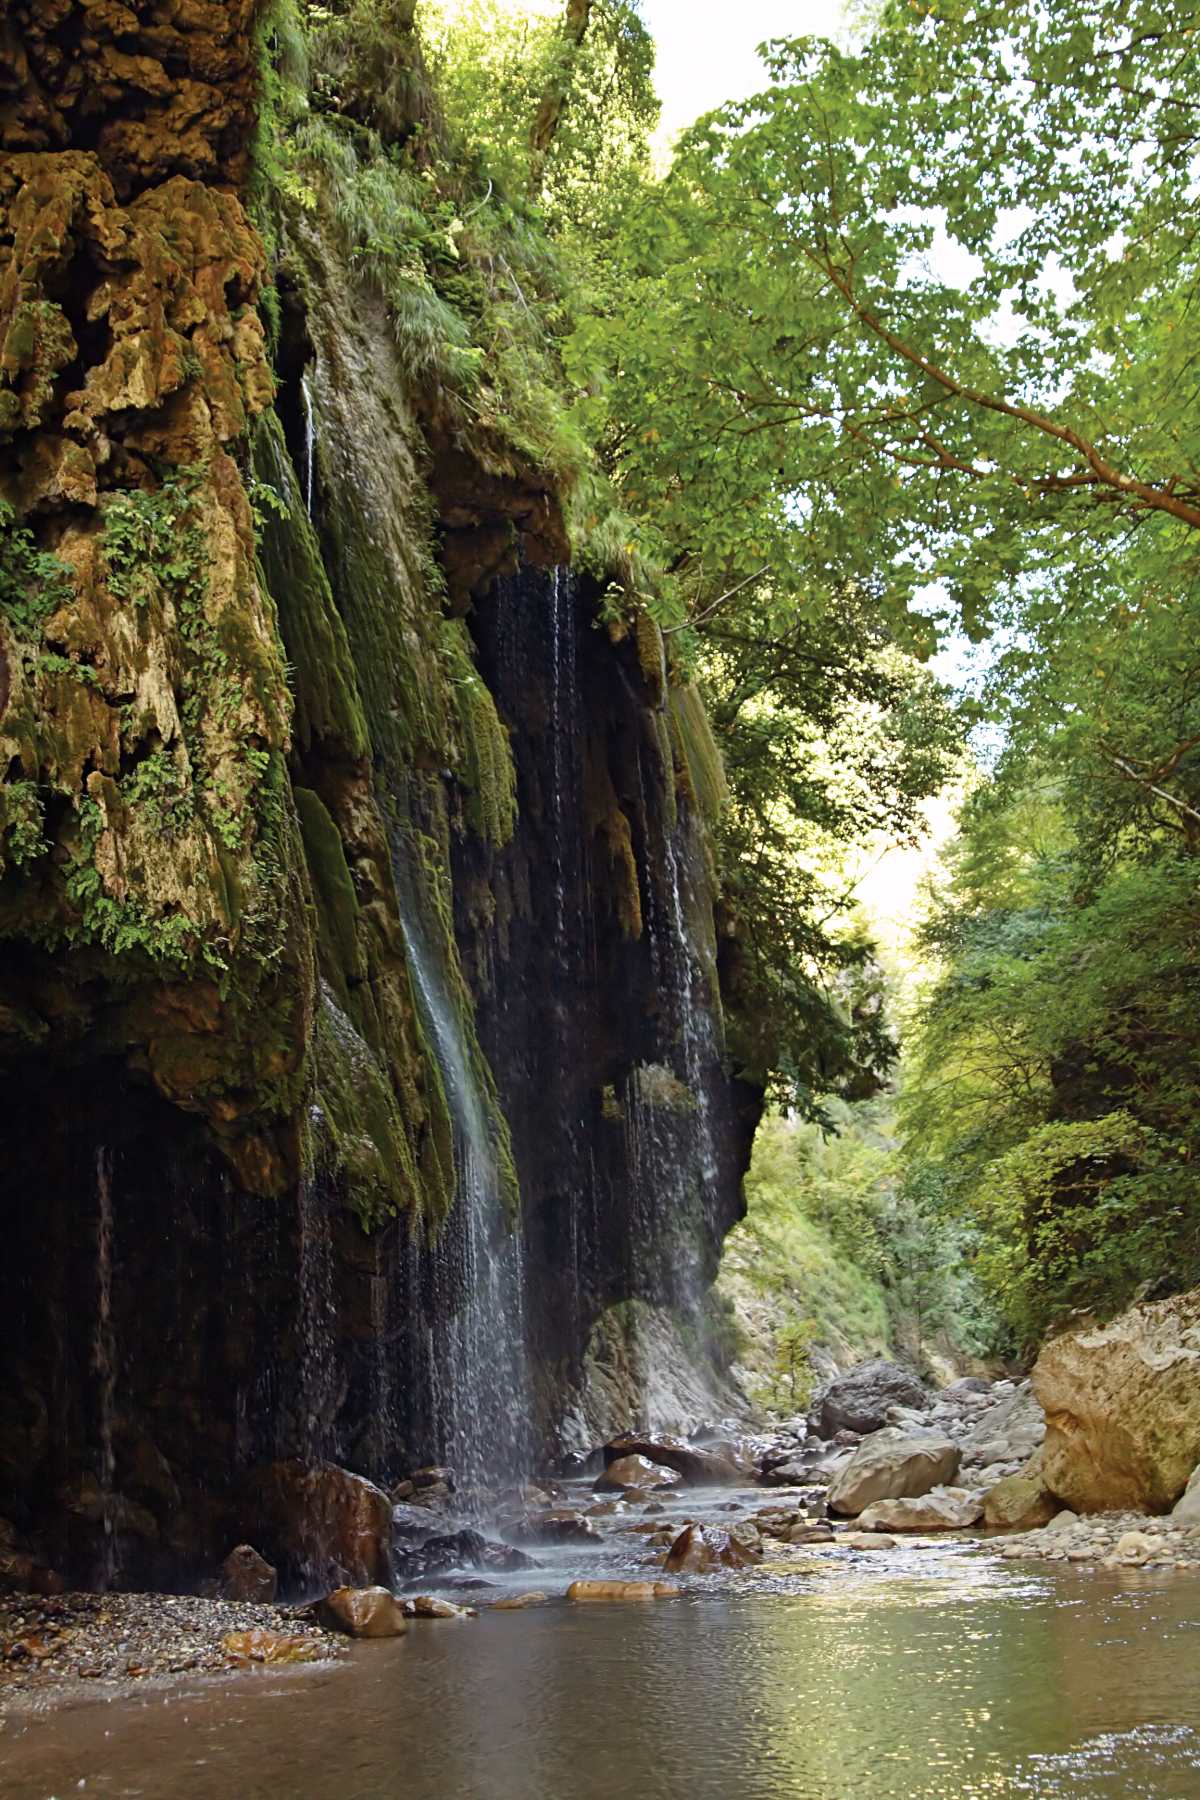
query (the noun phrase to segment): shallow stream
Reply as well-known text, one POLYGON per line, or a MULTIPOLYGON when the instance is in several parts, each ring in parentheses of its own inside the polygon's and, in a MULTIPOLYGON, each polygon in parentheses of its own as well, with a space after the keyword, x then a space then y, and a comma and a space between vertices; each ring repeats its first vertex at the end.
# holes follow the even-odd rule
MULTIPOLYGON (((1003 1796, 1191 1800, 1200 1795, 1200 1582, 1191 1576, 1017 1565, 961 1543, 910 1544, 888 1553, 786 1548, 762 1569, 685 1580, 682 1597, 648 1604, 576 1606, 561 1597, 573 1574, 646 1573, 637 1538, 622 1535, 601 1551, 539 1552, 544 1568, 501 1579, 508 1591, 546 1590, 549 1603, 526 1611, 488 1612, 482 1589, 478 1619, 415 1622, 404 1640, 354 1646, 344 1663, 199 1682, 12 1720, 0 1741, 0 1789, 6 1800, 63 1800, 74 1794, 190 1800, 566 1800, 1003 1800, 1003 1796)), ((712 1496, 696 1513, 718 1519, 728 1496, 712 1496)))

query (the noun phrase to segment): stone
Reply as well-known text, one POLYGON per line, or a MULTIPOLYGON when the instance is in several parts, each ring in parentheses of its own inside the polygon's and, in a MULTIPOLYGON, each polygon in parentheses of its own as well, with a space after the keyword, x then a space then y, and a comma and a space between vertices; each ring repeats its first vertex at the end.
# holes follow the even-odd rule
POLYGON ((1054 1515, 1046 1527, 1047 1530, 1056 1531, 1067 1530, 1079 1523, 1079 1515, 1068 1509, 1063 1509, 1054 1515))
POLYGON ((1123 1511, 1157 1514, 1168 1512, 1180 1499, 1200 1459, 1200 1288, 1167 1300, 1137 1304, 1104 1327, 1087 1327, 1052 1338, 1042 1349, 1033 1373, 1033 1386, 1046 1414, 1044 1468, 1047 1487, 1076 1512, 1123 1511))
POLYGON ((642 1454, 633 1454, 617 1459, 607 1467, 593 1485, 596 1493, 621 1493, 633 1489, 651 1489, 679 1484, 682 1478, 677 1470, 657 1466, 642 1454))
POLYGON ((1172 1510, 1172 1518, 1178 1522, 1200 1526, 1200 1466, 1199 1464, 1190 1477, 1185 1491, 1172 1510))
POLYGON ((934 1433, 916 1434, 890 1427, 867 1438, 844 1469, 832 1481, 827 1502, 832 1513, 854 1516, 878 1500, 917 1497, 953 1480, 959 1466, 960 1452, 951 1439, 934 1433))
POLYGON ((288 1459, 258 1470, 247 1485, 242 1510, 277 1566, 299 1581, 363 1587, 387 1582, 391 1571, 392 1505, 386 1493, 364 1478, 328 1462, 309 1463, 288 1459))
POLYGON ((417 1492, 437 1487, 453 1493, 455 1486, 455 1478, 452 1470, 447 1467, 427 1467, 412 1472, 408 1478, 417 1492))
POLYGON ((840 1546, 859 1551, 877 1551, 897 1548, 896 1540, 884 1534, 860 1531, 839 1534, 835 1540, 840 1546))
POLYGON ((830 1524, 818 1522, 813 1524, 796 1524, 788 1529, 785 1536, 785 1541, 794 1545, 825 1543, 834 1541, 834 1533, 830 1524))
POLYGON ((720 1528, 688 1525, 679 1534, 671 1545, 664 1564, 666 1573, 708 1573, 720 1568, 738 1568, 755 1566, 762 1560, 763 1550, 756 1532, 753 1544, 744 1537, 720 1528))
POLYGON ((965 1435, 962 1444, 964 1462, 986 1464, 1009 1462, 1025 1463, 1037 1450, 1045 1437, 1045 1421, 1041 1406, 1030 1390, 1023 1388, 1001 1396, 981 1412, 965 1435))
POLYGON ((606 1468, 628 1456, 640 1455, 652 1464, 677 1472, 688 1485, 739 1485, 747 1478, 736 1465, 723 1455, 686 1443, 681 1439, 667 1435, 645 1436, 635 1433, 626 1433, 604 1445, 606 1468))
POLYGON ((832 1382, 821 1397, 817 1410, 818 1429, 822 1437, 832 1438, 843 1429, 865 1434, 874 1432, 885 1425, 887 1409, 894 1404, 924 1411, 930 1404, 930 1397, 921 1383, 910 1371, 891 1361, 875 1360, 858 1366, 832 1382))
POLYGON ((1047 1525, 1061 1509, 1054 1495, 1048 1490, 1042 1469, 1040 1452, 1025 1469, 1000 1481, 984 1494, 983 1517, 989 1527, 1026 1531, 1047 1525))
POLYGON ((323 1598, 317 1606, 317 1621, 327 1628, 360 1639, 383 1639, 402 1635, 409 1628, 403 1606, 387 1588, 376 1586, 365 1588, 340 1587, 323 1598))
POLYGON ((674 1585, 662 1582, 603 1580, 576 1580, 567 1590, 567 1600, 576 1603, 619 1601, 645 1601, 676 1596, 679 1591, 674 1585))
POLYGON ((318 1660, 321 1648, 313 1639, 256 1628, 225 1634, 221 1641, 223 1649, 236 1663, 285 1664, 318 1660))
POLYGON ((521 1595, 509 1596, 493 1602, 492 1610, 521 1610, 547 1602, 547 1593, 540 1591, 532 1591, 521 1595))
POLYGON ((792 1487, 803 1486, 812 1479, 813 1461, 791 1460, 775 1464, 765 1470, 759 1477, 760 1484, 767 1487, 792 1487))
POLYGON ((602 1534, 587 1516, 577 1510, 564 1508, 550 1511, 534 1518, 514 1529, 512 1534, 524 1542, 535 1543, 578 1542, 599 1542, 602 1534))
POLYGON ((475 1616, 473 1609, 460 1607, 439 1597, 427 1595, 418 1595, 410 1598, 406 1603, 406 1607, 414 1617, 439 1620, 458 1619, 475 1616))
POLYGON ((397 1576, 405 1581, 423 1580, 463 1566, 505 1572, 538 1567, 536 1561, 520 1549, 488 1539, 474 1529, 466 1528, 454 1533, 437 1535, 397 1556, 397 1576))
POLYGON ((982 1377, 965 1377, 957 1380, 941 1391, 945 1397, 990 1396, 992 1389, 992 1384, 982 1377))
POLYGON ((857 1521, 860 1529, 907 1532, 924 1532, 968 1529, 983 1518, 984 1507, 981 1497, 962 1489, 945 1489, 922 1496, 887 1499, 873 1503, 860 1514, 857 1521))
POLYGON ((1134 1530, 1123 1533, 1116 1542, 1112 1555, 1112 1560, 1129 1565, 1139 1565, 1154 1558, 1161 1551, 1162 1546, 1146 1533, 1134 1530))
POLYGON ((265 1603, 273 1603, 278 1593, 278 1573, 251 1545, 241 1544, 233 1549, 222 1564, 221 1581, 219 1585, 219 1597, 231 1601, 265 1603))

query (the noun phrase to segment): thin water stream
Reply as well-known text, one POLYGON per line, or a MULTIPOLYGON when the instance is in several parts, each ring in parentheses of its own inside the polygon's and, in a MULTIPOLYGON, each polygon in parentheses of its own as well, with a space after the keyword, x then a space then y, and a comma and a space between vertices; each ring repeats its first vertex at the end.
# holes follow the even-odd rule
MULTIPOLYGON (((1200 1582, 1139 1572, 1018 1571, 990 1556, 948 1545, 889 1556, 802 1558, 790 1572, 695 1581, 682 1598, 646 1606, 578 1607, 558 1598, 530 1612, 483 1612, 477 1620, 416 1623, 404 1640, 356 1646, 345 1663, 97 1704, 10 1728, 3 1753, 5 1800, 41 1800, 70 1793, 219 1800, 301 1796, 310 1800, 710 1800, 1131 1800, 1190 1800, 1200 1793, 1200 1582)), ((566 1568, 533 1577, 558 1593, 566 1568)))

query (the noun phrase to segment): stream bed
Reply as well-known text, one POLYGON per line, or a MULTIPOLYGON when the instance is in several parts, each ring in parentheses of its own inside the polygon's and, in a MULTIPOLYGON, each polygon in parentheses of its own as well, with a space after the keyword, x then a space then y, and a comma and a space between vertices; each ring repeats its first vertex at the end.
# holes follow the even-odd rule
POLYGON ((757 1569, 684 1580, 680 1597, 646 1604, 574 1606, 562 1597, 569 1579, 630 1565, 629 1539, 620 1550, 546 1553, 542 1569, 502 1579, 507 1592, 544 1588, 548 1603, 523 1611, 489 1611, 495 1590, 478 1592, 479 1618, 414 1623, 405 1639, 355 1645, 344 1662, 140 1690, 55 1711, 13 1713, 0 1739, 0 1789, 6 1800, 65 1800, 69 1794, 199 1800, 560 1800, 993 1800, 1010 1795, 1190 1799, 1200 1796, 1200 1580, 1190 1575, 1018 1565, 963 1542, 908 1544, 891 1551, 796 1550, 757 1569))

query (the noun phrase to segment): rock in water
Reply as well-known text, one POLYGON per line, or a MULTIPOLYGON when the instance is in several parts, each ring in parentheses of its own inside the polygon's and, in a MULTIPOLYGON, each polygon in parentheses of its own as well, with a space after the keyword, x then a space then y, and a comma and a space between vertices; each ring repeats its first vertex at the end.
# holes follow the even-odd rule
POLYGON ((1177 1503, 1200 1459, 1200 1288, 1168 1300, 1134 1306, 1104 1328, 1088 1328, 1063 1334, 1044 1345, 1033 1373, 1033 1388, 1045 1411, 1047 1430, 1043 1453, 1046 1486, 1067 1505, 1079 1512, 1119 1510, 1164 1514, 1177 1503))
POLYGON ((660 1582, 604 1580, 578 1580, 567 1589, 567 1600, 577 1603, 616 1601, 645 1601, 675 1596, 679 1590, 672 1584, 660 1582))
POLYGON ((750 1543, 743 1537, 724 1529, 691 1525, 684 1528, 671 1546, 664 1565, 666 1573, 692 1572, 706 1573, 722 1567, 737 1568, 756 1566, 763 1558, 761 1542, 750 1543))
POLYGON ((641 1456, 652 1464, 675 1471, 690 1485, 736 1485, 748 1478, 727 1456, 706 1450, 669 1435, 653 1436, 626 1433, 605 1445, 603 1452, 607 1468, 629 1456, 641 1456))
POLYGON ((405 1603, 415 1617, 429 1619, 457 1619, 476 1616, 472 1609, 459 1607, 443 1599, 427 1595, 417 1595, 405 1603))
POLYGON ((920 1382, 911 1372, 892 1362, 877 1360, 860 1365, 832 1382, 818 1403, 818 1429, 822 1437, 832 1438, 842 1429, 866 1434, 877 1431, 887 1423, 888 1408, 898 1405, 924 1411, 930 1404, 930 1397, 920 1382))
POLYGON ((333 1591, 317 1605, 318 1621, 327 1628, 361 1639, 391 1638, 402 1635, 408 1627, 402 1604, 385 1588, 376 1586, 362 1589, 343 1587, 333 1591))
POLYGON ((547 1594, 538 1590, 518 1596, 508 1596, 493 1603, 492 1610, 523 1610, 546 1602, 547 1594))
POLYGON ((633 1454, 615 1459, 598 1478, 593 1486, 596 1493, 622 1493, 631 1489, 643 1489, 677 1485, 682 1479, 678 1471, 657 1466, 642 1454, 633 1454))
POLYGON ((922 1496, 881 1500, 867 1507, 857 1519, 862 1530, 912 1532, 924 1532, 966 1529, 978 1523, 985 1513, 982 1496, 963 1489, 945 1489, 922 1496))
POLYGON ((855 1516, 876 1501, 920 1496, 952 1481, 959 1467, 960 1452, 951 1439, 932 1433, 915 1434, 894 1428, 874 1433, 858 1449, 845 1469, 838 1474, 829 1490, 828 1502, 831 1512, 855 1516))
POLYGON ((222 1578, 219 1589, 219 1597, 230 1601, 243 1602, 270 1603, 275 1600, 278 1589, 278 1573, 251 1545, 243 1544, 233 1549, 222 1565, 222 1578))
POLYGON ((284 1664, 317 1660, 320 1655, 319 1645, 310 1638, 277 1633, 261 1628, 228 1633, 221 1639, 222 1647, 231 1658, 240 1663, 284 1664))

